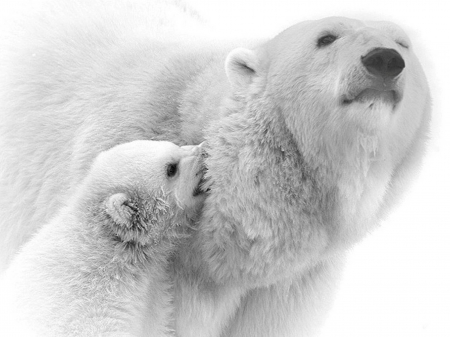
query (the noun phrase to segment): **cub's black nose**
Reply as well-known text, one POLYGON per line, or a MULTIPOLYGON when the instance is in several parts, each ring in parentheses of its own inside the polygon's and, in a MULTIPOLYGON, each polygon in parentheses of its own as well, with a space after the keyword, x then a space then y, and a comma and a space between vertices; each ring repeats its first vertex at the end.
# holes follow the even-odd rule
POLYGON ((376 48, 368 53, 367 55, 361 57, 362 62, 366 69, 372 74, 384 78, 392 78, 400 74, 405 67, 405 63, 403 59, 399 53, 393 49, 381 48, 376 48))

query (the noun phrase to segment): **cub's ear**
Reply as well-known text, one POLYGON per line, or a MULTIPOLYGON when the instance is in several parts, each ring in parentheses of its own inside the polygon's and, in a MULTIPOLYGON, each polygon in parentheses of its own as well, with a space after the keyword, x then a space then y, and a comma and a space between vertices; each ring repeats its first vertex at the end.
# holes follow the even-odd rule
MULTIPOLYGON (((160 241, 163 236, 168 236, 167 231, 172 223, 165 221, 166 217, 171 215, 168 203, 161 198, 155 197, 149 197, 149 201, 141 201, 136 198, 131 197, 125 193, 116 193, 105 200, 105 211, 109 217, 108 223, 113 233, 123 242, 129 243, 133 242, 142 245, 146 245, 150 242, 156 243, 160 241)), ((169 231, 174 234, 175 236, 175 231, 169 231)))
POLYGON ((138 243, 143 245, 148 243, 149 238, 148 231, 142 220, 143 214, 141 214, 142 210, 142 205, 139 205, 134 201, 125 193, 118 193, 111 196, 107 199, 105 204, 106 212, 110 218, 110 227, 114 234, 123 242, 131 242, 138 243))
POLYGON ((138 210, 132 203, 130 198, 127 194, 123 193, 116 193, 108 198, 106 201, 106 213, 109 215, 116 225, 125 227, 123 229, 131 229, 133 226, 133 222, 136 214, 138 210))
POLYGON ((260 63, 257 56, 253 51, 243 48, 237 48, 229 53, 225 62, 225 68, 228 79, 232 85, 233 89, 239 92, 243 92, 247 90, 249 86, 260 73, 260 63))

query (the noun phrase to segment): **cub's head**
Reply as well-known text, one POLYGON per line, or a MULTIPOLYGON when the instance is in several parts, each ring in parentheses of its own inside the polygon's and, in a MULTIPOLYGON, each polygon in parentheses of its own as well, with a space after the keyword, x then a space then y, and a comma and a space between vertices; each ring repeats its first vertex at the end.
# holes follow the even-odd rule
POLYGON ((106 216, 106 221, 119 240, 129 243, 138 243, 142 245, 149 243, 157 243, 166 236, 177 235, 175 229, 180 224, 185 224, 195 219, 201 207, 205 197, 200 189, 204 168, 202 161, 201 145, 180 147, 170 142, 144 141, 136 141, 119 145, 100 154, 95 161, 88 177, 84 183, 81 197, 84 201, 85 208, 93 208, 99 216, 106 216))

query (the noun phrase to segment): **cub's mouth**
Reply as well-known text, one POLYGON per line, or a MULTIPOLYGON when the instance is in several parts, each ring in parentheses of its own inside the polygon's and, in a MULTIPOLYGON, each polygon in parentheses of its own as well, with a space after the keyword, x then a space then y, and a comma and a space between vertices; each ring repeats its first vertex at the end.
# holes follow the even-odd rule
POLYGON ((197 185, 196 186, 193 191, 193 196, 195 197, 209 192, 210 191, 211 181, 210 177, 205 177, 206 173, 207 173, 208 169, 205 163, 205 159, 209 156, 207 152, 206 152, 203 148, 201 154, 202 163, 201 163, 199 171, 196 173, 196 177, 200 176, 200 178, 197 185))
POLYGON ((209 192, 210 191, 209 184, 210 178, 205 178, 204 173, 202 173, 202 176, 197 185, 194 189, 193 192, 193 196, 195 197, 209 192))
POLYGON ((197 186, 196 186, 193 192, 193 197, 196 197, 204 193, 204 192, 199 185, 197 186))

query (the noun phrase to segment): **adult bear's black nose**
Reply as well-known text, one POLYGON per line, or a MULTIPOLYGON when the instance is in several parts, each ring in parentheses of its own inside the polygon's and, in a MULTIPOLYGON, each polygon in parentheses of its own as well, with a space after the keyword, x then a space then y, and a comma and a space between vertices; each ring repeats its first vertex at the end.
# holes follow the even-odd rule
POLYGON ((405 62, 401 56, 397 51, 393 49, 381 48, 375 48, 366 55, 361 57, 362 63, 370 73, 374 75, 379 76, 385 79, 389 78, 393 78, 401 73, 405 66, 405 62))

